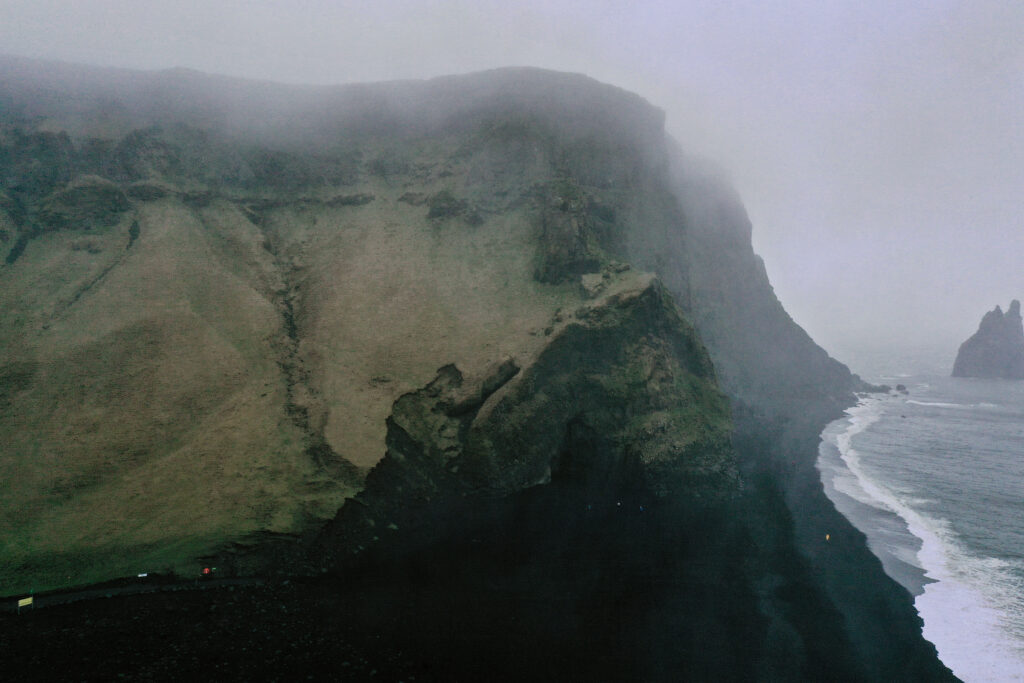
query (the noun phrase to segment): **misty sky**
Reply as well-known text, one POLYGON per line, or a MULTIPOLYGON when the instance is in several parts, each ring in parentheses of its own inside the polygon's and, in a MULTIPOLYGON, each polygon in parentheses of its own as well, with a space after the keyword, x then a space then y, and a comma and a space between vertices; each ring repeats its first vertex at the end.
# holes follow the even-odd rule
POLYGON ((886 347, 929 347, 947 355, 950 367, 958 344, 975 330, 983 311, 1024 296, 1024 39, 1024 3, 1018 0, 795 2, 493 1, 187 0, 0 0, 0 51, 18 55, 147 69, 183 66, 209 72, 290 82, 329 83, 427 77, 516 64, 580 72, 637 92, 667 111, 667 128, 688 148, 715 159, 732 173, 754 223, 755 248, 764 258, 777 293, 791 315, 840 360, 855 361, 859 352, 886 347))

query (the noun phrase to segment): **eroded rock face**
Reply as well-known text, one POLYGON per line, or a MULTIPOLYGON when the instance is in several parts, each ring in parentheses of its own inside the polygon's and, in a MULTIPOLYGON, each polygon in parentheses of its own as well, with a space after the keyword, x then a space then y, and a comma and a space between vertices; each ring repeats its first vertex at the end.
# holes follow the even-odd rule
POLYGON ((1020 302, 1014 299, 1005 314, 998 305, 983 316, 977 332, 960 346, 951 376, 962 377, 1024 379, 1024 327, 1020 311, 1020 302))
POLYGON ((708 354, 662 284, 649 274, 628 271, 611 278, 604 295, 568 314, 555 314, 546 345, 527 358, 499 360, 479 376, 466 376, 454 365, 443 366, 429 384, 398 399, 388 420, 387 455, 369 476, 356 505, 346 505, 330 528, 324 548, 359 552, 380 539, 383 530, 426 522, 425 507, 468 497, 499 498, 559 479, 583 483, 599 501, 624 488, 646 492, 653 497, 713 502, 734 498, 740 489, 730 438, 731 423, 727 401, 718 389, 708 354))
POLYGON ((39 219, 44 228, 53 230, 65 228, 87 230, 100 227, 107 227, 116 223, 122 213, 130 209, 130 202, 122 189, 115 183, 95 175, 86 175, 78 178, 67 186, 49 197, 43 202, 39 212, 39 219))
POLYGON ((540 212, 540 230, 535 278, 541 282, 556 283, 599 269, 604 256, 593 233, 592 222, 585 195, 575 183, 563 179, 550 184, 545 204, 540 212))

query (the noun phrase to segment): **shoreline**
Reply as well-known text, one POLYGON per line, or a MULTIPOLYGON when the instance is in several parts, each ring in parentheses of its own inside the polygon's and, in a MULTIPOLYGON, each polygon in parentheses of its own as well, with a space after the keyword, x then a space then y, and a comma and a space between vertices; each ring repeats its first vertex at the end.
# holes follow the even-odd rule
POLYGON ((816 463, 826 495, 839 513, 866 536, 869 549, 881 561, 886 574, 908 590, 915 598, 923 593, 927 585, 934 582, 916 559, 921 547, 920 539, 914 534, 906 520, 884 499, 892 497, 881 493, 876 485, 872 485, 872 490, 864 490, 862 473, 850 467, 836 441, 845 434, 852 436, 869 427, 874 421, 855 423, 855 419, 865 420, 864 411, 890 397, 871 395, 860 399, 857 404, 849 408, 844 416, 827 424, 822 431, 816 463), (898 544, 907 538, 898 538, 901 534, 916 539, 917 545, 912 556, 900 556, 898 544), (859 416, 850 415, 854 410, 859 416))
MULTIPOLYGON (((922 620, 921 635, 936 647, 940 659, 955 675, 966 681, 993 681, 1024 680, 1024 648, 1007 630, 1005 616, 971 580, 974 565, 986 565, 985 558, 978 558, 965 548, 947 522, 920 511, 886 483, 864 470, 854 438, 888 416, 898 396, 865 397, 822 430, 817 466, 826 493, 838 511, 866 536, 868 547, 880 560, 887 574, 914 595, 914 609, 922 620)), ((922 400, 918 395, 902 402, 920 406, 960 408, 959 404, 922 400)), ((930 388, 921 376, 919 387, 930 388)), ((899 458, 898 449, 891 456, 899 458)))

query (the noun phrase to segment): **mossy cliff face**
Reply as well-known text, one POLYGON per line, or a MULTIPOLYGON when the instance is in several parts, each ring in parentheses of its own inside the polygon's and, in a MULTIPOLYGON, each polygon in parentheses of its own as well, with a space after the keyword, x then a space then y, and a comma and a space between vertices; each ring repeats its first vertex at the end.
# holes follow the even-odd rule
POLYGON ((595 502, 605 503, 622 490, 645 491, 654 498, 710 503, 734 499, 741 492, 730 440, 731 423, 726 398, 718 391, 707 353, 663 286, 648 274, 627 272, 611 278, 604 293, 571 312, 556 312, 544 334, 544 344, 529 356, 496 362, 476 376, 467 376, 454 365, 443 366, 429 384, 397 399, 388 420, 387 455, 368 477, 366 488, 327 530, 327 553, 342 561, 388 535, 388 529, 429 526, 431 517, 423 510, 466 497, 481 499, 498 498, 557 480, 575 481, 590 490, 595 502))
POLYGON ((549 342, 532 363, 510 381, 493 403, 484 405, 468 429, 463 468, 484 487, 498 483, 498 490, 516 489, 547 480, 560 468, 594 467, 642 479, 636 482, 660 496, 712 497, 733 495, 738 485, 729 438, 731 424, 725 397, 717 390, 712 365, 693 328, 683 318, 668 292, 651 276, 626 274, 611 282, 598 300, 586 303, 573 312, 555 315, 549 342), (597 463, 572 462, 573 449, 564 445, 572 433, 597 435, 608 444, 597 463))
MULTIPOLYGON (((860 385, 786 316, 749 244, 749 223, 733 192, 710 172, 673 150, 659 111, 629 93, 578 76, 516 69, 429 81, 330 88, 273 87, 182 72, 139 74, 1 60, 0 73, 0 240, 8 252, 0 272, 0 391, 2 579, 11 592, 173 567, 191 574, 206 557, 227 568, 327 573, 332 586, 381 573, 418 596, 424 566, 442 595, 464 596, 455 616, 479 617, 481 648, 529 643, 534 625, 550 635, 550 656, 588 642, 615 656, 592 659, 588 672, 622 678, 911 678, 943 675, 931 649, 921 640, 908 595, 886 578, 859 535, 827 504, 813 470, 817 432, 860 385), (506 642, 490 618, 508 607, 524 617, 506 642), (530 601, 535 589, 555 602, 571 594, 567 612, 530 601), (480 601, 491 576, 507 593, 480 601)), ((427 627, 408 637, 425 652, 439 642, 427 627)), ((580 661, 560 659, 567 674, 580 661)))

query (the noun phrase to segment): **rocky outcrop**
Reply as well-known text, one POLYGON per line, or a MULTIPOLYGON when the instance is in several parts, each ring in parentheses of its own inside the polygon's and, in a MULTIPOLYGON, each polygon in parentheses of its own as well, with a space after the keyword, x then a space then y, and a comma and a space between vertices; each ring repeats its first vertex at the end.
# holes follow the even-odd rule
POLYGON ((978 331, 960 346, 953 368, 952 377, 963 377, 1024 379, 1024 327, 1020 311, 1020 302, 1014 299, 1005 313, 997 306, 983 316, 978 331))
POLYGON ((591 226, 586 194, 575 182, 562 179, 551 184, 540 212, 540 231, 538 243, 537 268, 534 275, 539 282, 555 283, 598 270, 604 258, 591 226))
POLYGON ((44 200, 39 211, 39 221, 43 228, 51 230, 66 228, 86 230, 111 226, 119 220, 120 215, 130 208, 129 200, 122 189, 115 183, 95 175, 84 175, 44 200))
POLYGON ((527 358, 497 361, 477 376, 467 376, 454 365, 443 366, 429 384, 398 399, 388 420, 387 455, 368 476, 365 490, 331 523, 320 552, 358 554, 392 528, 423 527, 432 517, 423 510, 466 498, 499 498, 559 479, 586 481, 595 500, 605 500, 621 489, 642 490, 656 498, 713 501, 737 497, 740 486, 730 439, 731 424, 726 400, 716 387, 713 368, 700 341, 662 285, 647 273, 627 272, 611 281, 602 295, 572 312, 558 312, 545 332, 545 345, 527 358))

